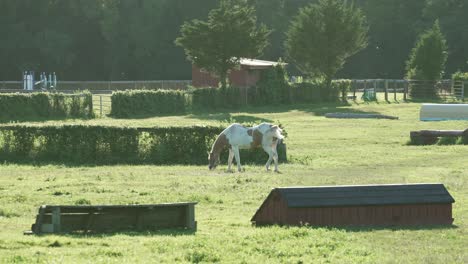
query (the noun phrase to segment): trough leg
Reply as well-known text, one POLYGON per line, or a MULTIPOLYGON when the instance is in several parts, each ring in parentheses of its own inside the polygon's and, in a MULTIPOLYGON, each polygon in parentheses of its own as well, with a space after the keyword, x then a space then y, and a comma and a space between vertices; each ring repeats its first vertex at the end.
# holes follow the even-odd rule
POLYGON ((53 232, 56 233, 60 233, 61 231, 61 216, 60 218, 61 211, 59 207, 52 209, 52 218, 53 232))
POLYGON ((195 215, 194 204, 188 204, 186 208, 186 227, 189 229, 196 229, 195 215))
POLYGON ((32 231, 36 234, 40 234, 42 231, 43 217, 44 219, 45 209, 46 209, 45 205, 42 205, 39 209, 39 213, 37 217, 36 222, 33 226, 32 231))

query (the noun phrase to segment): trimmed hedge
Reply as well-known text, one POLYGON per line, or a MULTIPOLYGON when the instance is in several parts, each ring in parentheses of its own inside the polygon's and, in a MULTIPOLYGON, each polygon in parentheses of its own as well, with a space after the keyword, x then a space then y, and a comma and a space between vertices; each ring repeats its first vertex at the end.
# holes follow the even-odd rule
POLYGON ((241 89, 236 87, 229 87, 227 88, 195 88, 190 90, 191 98, 192 98, 191 103, 192 109, 197 110, 206 110, 227 109, 225 108, 234 109, 239 108, 246 105, 245 98, 245 93, 242 93, 241 89))
MULTIPOLYGON (((225 128, 209 126, 136 128, 124 127, 76 125, 52 126, 39 126, 9 125, 0 127, 0 162, 53 163, 92 164, 183 164, 200 165, 207 164, 207 154, 217 136, 225 128)), ((262 149, 241 151, 242 162, 265 163, 268 156, 262 149)), ((286 148, 282 145, 278 148, 280 160, 286 161, 286 148)), ((225 163, 227 159, 227 150, 222 155, 222 162, 225 163)))
POLYGON ((43 118, 93 118, 94 116, 92 101, 92 94, 86 91, 81 93, 73 94, 51 93, 43 92, 24 94, 25 93, 4 94, 0 94, 0 120, 17 120, 43 118))
POLYGON ((190 90, 192 100, 191 105, 194 110, 238 109, 244 106, 250 105, 255 106, 285 104, 335 102, 341 97, 346 99, 348 91, 350 91, 351 84, 351 80, 339 80, 333 81, 331 89, 327 88, 322 80, 316 80, 307 82, 291 84, 286 81, 284 73, 279 67, 267 70, 263 73, 262 78, 255 87, 246 88, 242 89, 237 87, 219 88, 195 88, 190 90))
POLYGON ((127 90, 125 91, 117 91, 112 93, 111 100, 111 115, 113 116, 122 118, 141 115, 156 115, 177 114, 186 113, 186 104, 185 93, 181 91, 171 90, 127 90))

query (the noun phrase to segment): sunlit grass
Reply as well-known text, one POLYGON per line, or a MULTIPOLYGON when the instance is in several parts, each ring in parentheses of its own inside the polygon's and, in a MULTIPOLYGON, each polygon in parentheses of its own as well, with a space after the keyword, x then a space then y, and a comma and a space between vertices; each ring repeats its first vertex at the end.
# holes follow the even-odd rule
POLYGON ((468 121, 434 122, 418 122, 420 104, 378 102, 344 105, 306 105, 252 108, 239 112, 199 113, 181 116, 153 117, 137 119, 113 119, 108 117, 85 121, 71 120, 60 122, 136 126, 159 126, 227 123, 232 122, 281 122, 289 133, 286 142, 291 163, 279 165, 283 174, 265 173, 263 166, 247 165, 244 173, 226 173, 224 164, 215 171, 208 171, 207 166, 105 166, 89 167, 0 165, 0 263, 163 263, 186 262, 265 263, 468 263, 468 227, 468 145, 407 146, 410 131, 424 129, 468 129, 468 121), (272 188, 280 186, 301 186, 324 185, 398 183, 419 183, 423 182, 443 182, 457 202, 453 206, 454 227, 382 228, 375 229, 355 228, 304 228, 270 227, 258 228, 251 226, 250 219, 272 188), (174 202, 198 201, 196 208, 197 232, 165 231, 146 233, 128 233, 86 236, 69 235, 23 236, 22 231, 30 229, 40 204, 121 204, 174 202), (328 119, 322 116, 328 112, 352 112, 375 113, 398 116, 400 120, 328 119))

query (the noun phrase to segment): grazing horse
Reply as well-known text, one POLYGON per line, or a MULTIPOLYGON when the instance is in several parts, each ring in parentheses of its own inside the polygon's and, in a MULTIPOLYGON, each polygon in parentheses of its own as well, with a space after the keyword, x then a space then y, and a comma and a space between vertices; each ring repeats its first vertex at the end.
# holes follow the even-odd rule
POLYGON ((233 159, 235 157, 237 164, 238 171, 242 171, 240 160, 239 149, 255 148, 261 146, 269 156, 269 158, 265 166, 268 171, 270 169, 270 165, 273 159, 275 166, 275 172, 278 172, 278 160, 277 147, 278 141, 285 137, 281 134, 282 130, 278 126, 266 123, 261 124, 250 128, 234 123, 221 132, 215 141, 209 154, 208 161, 209 159, 209 169, 211 170, 215 168, 219 162, 220 154, 225 147, 229 147, 228 169, 230 172, 233 159))

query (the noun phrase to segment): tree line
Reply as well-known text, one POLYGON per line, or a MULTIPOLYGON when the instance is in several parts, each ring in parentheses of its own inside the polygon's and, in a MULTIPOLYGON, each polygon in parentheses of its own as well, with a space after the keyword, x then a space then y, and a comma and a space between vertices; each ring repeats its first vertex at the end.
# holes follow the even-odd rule
MULTIPOLYGON (((191 65, 181 47, 175 45, 174 41, 179 36, 184 22, 195 19, 206 20, 210 11, 219 5, 219 0, 131 0, 0 0, 0 80, 18 80, 23 70, 54 72, 63 80, 123 80, 146 79, 191 79, 191 65)), ((466 27, 468 23, 468 2, 464 0, 356 0, 355 5, 360 8, 367 19, 369 29, 367 47, 348 59, 336 76, 343 78, 404 78, 406 62, 418 36, 433 25, 435 20, 439 20, 440 28, 447 41, 447 62, 445 78, 457 70, 468 71, 468 31, 466 27)), ((268 37, 269 44, 260 59, 275 60, 285 56, 286 32, 300 8, 319 1, 313 0, 247 0, 254 8, 258 24, 262 23, 272 30, 268 37)))

